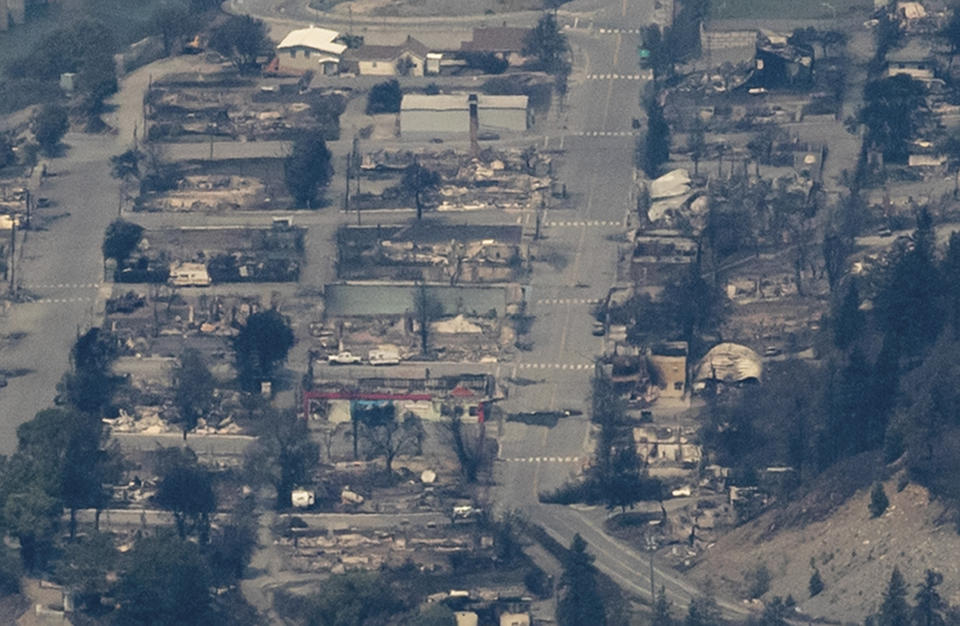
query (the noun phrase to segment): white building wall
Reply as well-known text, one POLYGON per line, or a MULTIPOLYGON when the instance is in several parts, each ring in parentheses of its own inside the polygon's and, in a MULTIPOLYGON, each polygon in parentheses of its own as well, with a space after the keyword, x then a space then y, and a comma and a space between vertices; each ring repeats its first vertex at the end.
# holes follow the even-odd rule
POLYGON ((328 53, 301 47, 277 50, 278 67, 281 71, 302 72, 308 70, 312 70, 318 72, 331 73, 326 71, 322 62, 326 62, 327 65, 335 67, 339 61, 336 57, 328 53))
POLYGON ((481 107, 478 112, 478 120, 481 129, 498 130, 524 131, 528 129, 528 114, 526 109, 486 109, 481 107))
POLYGON ((361 75, 386 76, 392 76, 396 75, 396 69, 395 62, 382 61, 358 61, 358 73, 361 75))
POLYGON ((469 112, 465 109, 439 111, 433 110, 412 110, 402 111, 400 115, 400 124, 401 134, 422 133, 434 134, 469 133, 469 112))

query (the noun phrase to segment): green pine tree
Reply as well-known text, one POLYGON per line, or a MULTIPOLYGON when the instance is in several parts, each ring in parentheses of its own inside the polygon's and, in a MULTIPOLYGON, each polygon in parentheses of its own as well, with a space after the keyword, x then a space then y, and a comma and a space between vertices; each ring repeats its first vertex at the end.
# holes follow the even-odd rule
POLYGON ((721 622, 721 617, 719 609, 713 596, 708 593, 692 599, 689 606, 687 615, 684 621, 684 626, 718 626, 721 622))
POLYGON ((587 544, 580 535, 576 534, 564 559, 564 569, 560 583, 561 593, 556 612, 557 621, 560 626, 605 626, 606 622, 604 607, 596 585, 596 571, 592 563, 593 557, 586 552, 587 544))
POLYGON ((907 626, 911 625, 910 614, 910 608, 907 601, 907 586, 898 568, 894 567, 886 590, 883 595, 883 601, 876 622, 878 626, 907 626))
POLYGON ((883 514, 889 505, 889 501, 886 495, 882 483, 876 482, 872 490, 870 496, 870 502, 868 507, 872 517, 876 518, 883 514))
POLYGON ((914 609, 914 625, 919 626, 944 626, 945 622, 943 612, 946 607, 936 588, 943 582, 943 576, 938 572, 928 569, 925 573, 924 582, 919 585, 919 589, 915 596, 916 605, 914 609))
POLYGON ((825 587, 818 569, 815 569, 809 580, 808 588, 811 598, 822 592, 825 587))
POLYGON ((671 604, 666 595, 665 589, 662 585, 657 594, 653 609, 654 613, 651 622, 651 626, 674 626, 674 621, 671 612, 671 604))
POLYGON ((841 350, 846 350, 850 345, 855 343, 863 333, 864 315, 860 308, 860 299, 856 281, 851 279, 843 298, 832 315, 832 325, 834 333, 834 344, 841 350))

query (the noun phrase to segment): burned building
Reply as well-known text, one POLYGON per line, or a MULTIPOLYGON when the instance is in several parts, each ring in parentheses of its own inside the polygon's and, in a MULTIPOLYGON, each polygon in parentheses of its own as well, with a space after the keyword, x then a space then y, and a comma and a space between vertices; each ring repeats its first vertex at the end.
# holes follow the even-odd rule
POLYGON ((754 69, 750 77, 742 87, 746 89, 803 89, 813 85, 814 53, 812 47, 801 44, 791 44, 787 42, 787 36, 761 33, 758 37, 754 62, 754 69))
POLYGON ((469 421, 485 421, 491 402, 497 398, 498 391, 495 378, 488 373, 464 373, 431 377, 429 368, 413 367, 399 367, 391 370, 390 375, 350 378, 348 373, 341 377, 340 371, 325 367, 314 368, 311 388, 302 392, 304 414, 333 423, 350 422, 355 412, 388 407, 399 415, 410 412, 425 420, 437 420, 457 414, 469 421))
POLYGON ((630 263, 630 276, 636 285, 662 285, 683 275, 697 258, 698 246, 696 241, 676 231, 668 230, 654 230, 637 234, 634 239, 630 263))
POLYGON ((419 221, 408 225, 370 226, 345 226, 338 231, 338 254, 337 265, 338 277, 342 279, 390 279, 458 283, 477 283, 510 282, 518 279, 528 263, 528 247, 522 235, 522 225, 456 225, 430 221, 419 221))

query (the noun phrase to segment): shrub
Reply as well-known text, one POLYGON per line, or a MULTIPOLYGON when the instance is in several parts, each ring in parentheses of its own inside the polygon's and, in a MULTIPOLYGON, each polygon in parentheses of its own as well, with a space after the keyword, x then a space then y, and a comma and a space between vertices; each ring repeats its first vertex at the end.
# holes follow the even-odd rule
POLYGON ((108 259, 115 259, 119 265, 130 257, 141 241, 144 229, 137 224, 120 219, 116 219, 107 227, 102 247, 103 256, 108 259))
POLYGON ((467 67, 473 69, 478 69, 485 74, 501 74, 506 70, 509 64, 506 60, 493 53, 475 52, 462 54, 467 67))
POLYGON ((54 103, 44 105, 37 113, 33 120, 32 129, 38 143, 45 154, 51 156, 55 154, 57 146, 70 127, 67 110, 61 105, 54 103))
POLYGON ((553 593, 552 584, 550 578, 543 570, 538 567, 534 566, 524 575, 524 583, 527 589, 532 593, 541 598, 547 598, 553 593))
POLYGON ((402 98, 402 92, 398 81, 394 80, 390 80, 373 86, 368 95, 366 110, 366 114, 371 115, 383 113, 395 113, 399 112, 402 98))
POLYGON ((747 592, 750 599, 754 599, 759 598, 769 591, 771 575, 766 565, 761 563, 754 568, 745 572, 744 579, 748 586, 747 592))

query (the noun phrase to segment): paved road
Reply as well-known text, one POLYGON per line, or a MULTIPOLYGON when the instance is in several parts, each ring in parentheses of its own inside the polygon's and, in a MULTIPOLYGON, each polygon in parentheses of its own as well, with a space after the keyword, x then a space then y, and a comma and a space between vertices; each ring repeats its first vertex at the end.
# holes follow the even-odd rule
POLYGON ((116 134, 90 135, 69 132, 64 140, 66 147, 64 156, 49 161, 48 171, 55 175, 46 179, 34 193, 50 198, 54 204, 50 209, 37 209, 35 223, 46 223, 45 230, 26 231, 20 248, 23 256, 16 269, 21 294, 29 297, 29 301, 13 304, 0 317, 0 370, 27 370, 26 375, 10 379, 8 386, 0 391, 0 453, 10 453, 16 446, 16 428, 38 411, 51 405, 57 383, 68 366, 69 351, 78 333, 100 322, 109 287, 102 285, 102 263, 100 247, 105 227, 117 214, 118 184, 110 175, 109 157, 129 148, 135 127, 142 128, 141 113, 142 96, 151 72, 183 70, 201 61, 180 57, 144 68, 124 78, 121 83, 121 90, 112 100, 118 106, 107 121, 118 130, 116 134))
MULTIPOLYGON (((630 118, 640 116, 634 51, 638 42, 635 34, 600 32, 600 25, 632 30, 652 20, 653 9, 649 0, 628 4, 625 0, 597 13, 588 27, 569 30, 577 65, 565 110, 555 115, 547 146, 567 151, 561 174, 577 208, 549 211, 541 252, 555 253, 552 267, 538 262, 530 290, 534 351, 522 354, 508 375, 534 382, 514 387, 516 408, 587 407, 589 396, 589 366, 602 341, 590 334, 589 301, 603 297, 613 280, 616 258, 610 237, 619 233, 631 207, 633 137, 630 132, 630 118)), ((145 79, 146 72, 126 80, 118 119, 119 135, 99 137, 68 136, 75 149, 53 166, 63 172, 43 193, 71 212, 30 242, 22 271, 24 285, 58 303, 16 305, 3 320, 3 332, 24 331, 28 337, 0 355, 0 367, 32 367, 33 373, 13 381, 0 394, 0 436, 6 452, 12 448, 14 428, 47 403, 66 364, 66 355, 78 325, 84 327, 97 321, 105 289, 75 285, 98 285, 100 277, 99 241, 116 205, 116 185, 109 177, 107 157, 124 149, 138 117, 139 97, 136 81, 145 79)), ((502 461, 497 464, 500 508, 518 508, 566 544, 576 531, 587 539, 600 567, 630 591, 642 596, 648 587, 646 556, 605 536, 595 520, 569 508, 538 505, 536 493, 559 486, 591 451, 587 418, 565 418, 553 429, 506 423, 501 436, 503 459, 547 458, 536 462, 502 461)), ((678 577, 658 568, 656 578, 681 607, 695 590, 678 577)), ((241 151, 275 151, 275 146, 250 144, 241 151)), ((191 146, 182 157, 202 149, 191 146)), ((126 445, 144 445, 129 437, 126 445)))
MULTIPOLYGON (((434 512, 402 514, 351 514, 295 512, 293 514, 302 519, 310 528, 325 528, 333 530, 354 529, 374 529, 404 526, 450 525, 450 516, 434 512)), ((136 508, 129 509, 108 509, 101 511, 100 518, 101 525, 107 528, 118 526, 132 527, 144 525, 149 527, 174 524, 170 511, 158 509, 136 508)), ((77 520, 81 523, 93 523, 96 513, 95 509, 82 509, 77 512, 77 520)), ((219 513, 214 516, 214 520, 225 520, 229 518, 230 513, 219 513)))
MULTIPOLYGON (((527 378, 533 363, 575 365, 589 360, 602 349, 602 339, 591 336, 590 302, 603 297, 615 279, 616 247, 610 238, 624 230, 636 203, 632 193, 634 139, 631 134, 631 118, 642 118, 638 94, 643 83, 632 78, 637 71, 635 53, 639 40, 636 34, 620 32, 609 34, 593 29, 568 31, 577 63, 567 107, 559 122, 567 134, 550 141, 567 152, 560 175, 574 201, 575 210, 549 210, 541 252, 554 250, 568 257, 560 270, 536 267, 528 301, 536 320, 533 326, 534 351, 522 355, 514 374, 527 378)), ((588 514, 571 508, 538 504, 537 493, 558 487, 580 468, 592 449, 587 417, 562 419, 554 429, 507 423, 501 438, 501 460, 497 465, 497 499, 500 509, 516 508, 566 545, 577 532, 586 539, 599 567, 629 592, 641 597, 650 597, 649 556, 607 536, 602 529, 603 512, 588 514)), ((542 407, 584 407, 588 406, 590 373, 560 369, 547 371, 544 382, 516 388, 515 393, 542 407)), ((601 13, 595 18, 627 31, 648 21, 653 7, 624 2, 601 13)), ((655 564, 655 585, 664 585, 673 603, 683 608, 699 591, 673 571, 655 564)), ((742 616, 746 611, 736 603, 721 601, 721 608, 729 615, 742 616)))
MULTIPOLYGON (((632 192, 634 138, 630 122, 641 115, 635 51, 639 41, 637 30, 647 23, 664 20, 671 6, 655 11, 651 0, 609 3, 588 16, 573 14, 564 15, 577 64, 565 110, 551 113, 554 127, 545 129, 545 147, 567 151, 560 174, 576 208, 548 211, 544 239, 540 244, 540 258, 551 257, 552 264, 537 263, 528 299, 535 322, 532 329, 534 348, 511 365, 489 365, 497 374, 524 381, 512 389, 508 410, 567 407, 586 408, 589 401, 590 362, 602 348, 602 340, 591 335, 590 303, 605 296, 614 279, 616 252, 610 238, 623 231, 634 203, 632 192)), ((596 520, 570 508, 539 505, 537 492, 556 488, 576 472, 591 451, 590 430, 586 417, 571 417, 550 429, 509 422, 503 425, 500 434, 502 460, 497 465, 497 500, 500 510, 518 509, 565 544, 578 532, 589 541, 599 567, 630 592, 642 597, 649 595, 648 557, 605 535, 596 520)), ((656 566, 655 577, 679 607, 685 606, 697 590, 675 574, 656 566)), ((277 21, 276 4, 270 0, 233 0, 228 7, 277 21)), ((459 26, 476 18, 441 18, 402 23, 413 31, 459 26)), ((295 3, 285 3, 283 15, 313 21, 314 14, 295 3)), ((741 615, 745 612, 736 604, 720 602, 725 613, 741 615)), ((510 24, 528 23, 534 16, 518 15, 510 24)), ((364 33, 378 29, 374 22, 363 26, 364 33)), ((323 24, 336 27, 336 20, 325 19, 323 24)), ((520 216, 529 227, 532 215, 520 216)), ((344 375, 358 373, 351 367, 344 375)))

